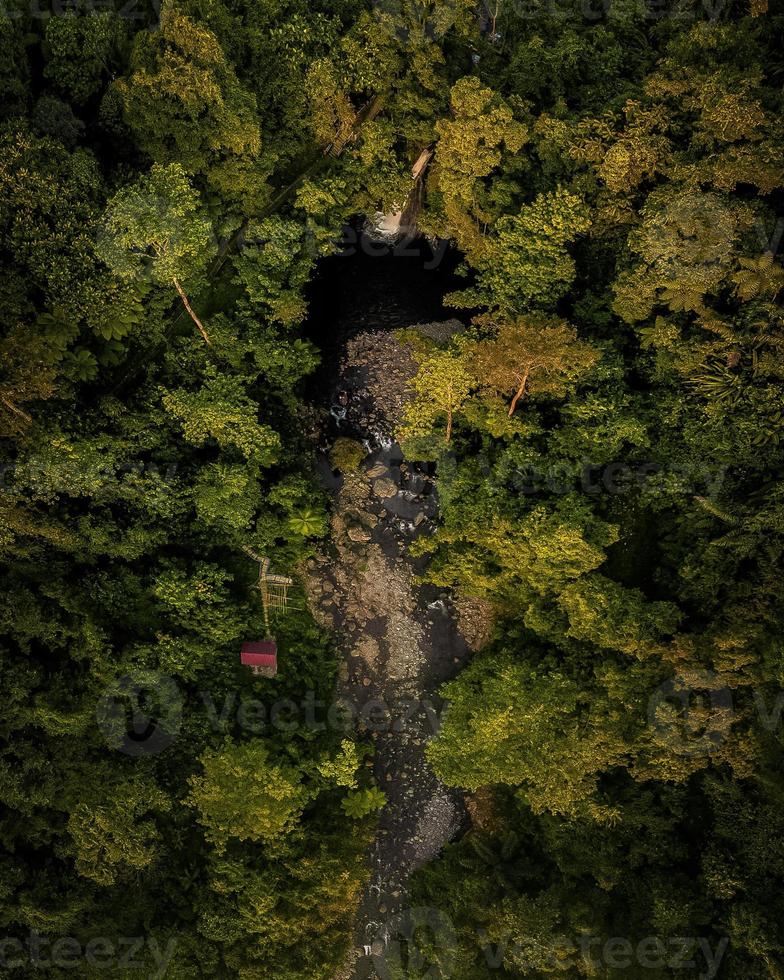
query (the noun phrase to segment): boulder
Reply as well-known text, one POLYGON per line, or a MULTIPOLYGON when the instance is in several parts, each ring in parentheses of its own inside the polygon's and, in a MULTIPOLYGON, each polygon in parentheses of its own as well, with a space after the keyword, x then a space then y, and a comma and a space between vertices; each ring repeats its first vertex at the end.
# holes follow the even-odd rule
POLYGON ((383 478, 376 479, 373 485, 374 493, 381 498, 387 498, 395 495, 398 490, 397 484, 391 479, 387 477, 381 477, 383 478))

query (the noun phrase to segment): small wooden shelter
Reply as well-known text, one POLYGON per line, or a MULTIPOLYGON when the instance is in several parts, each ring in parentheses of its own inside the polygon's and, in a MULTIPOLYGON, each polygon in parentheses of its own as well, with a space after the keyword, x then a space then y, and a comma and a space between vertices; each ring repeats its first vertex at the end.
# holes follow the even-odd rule
POLYGON ((277 645, 273 639, 256 642, 244 642, 241 651, 241 663, 251 668, 252 672, 257 675, 269 677, 274 677, 277 672, 277 645))

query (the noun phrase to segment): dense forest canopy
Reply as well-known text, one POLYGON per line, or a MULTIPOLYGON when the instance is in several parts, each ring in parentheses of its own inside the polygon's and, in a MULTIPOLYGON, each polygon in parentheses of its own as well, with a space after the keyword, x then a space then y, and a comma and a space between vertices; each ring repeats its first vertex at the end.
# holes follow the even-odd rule
POLYGON ((784 331, 781 314, 784 189, 782 9, 768 0, 549 2, 220 0, 10 3, 0 15, 0 229, 2 310, 0 543, 3 549, 0 915, 4 974, 67 976, 135 975, 290 980, 333 977, 344 956, 381 794, 369 776, 370 745, 351 726, 284 724, 242 707, 333 697, 336 642, 313 621, 302 596, 277 628, 288 666, 276 679, 256 679, 237 663, 238 644, 263 632, 248 546, 294 577, 328 527, 328 500, 315 475, 305 384, 320 355, 305 331, 309 282, 353 216, 400 211, 411 193, 411 166, 430 148, 418 227, 460 252, 462 287, 445 298, 468 327, 447 342, 417 340, 415 394, 399 436, 408 453, 436 462, 442 526, 413 547, 429 557, 426 580, 483 604, 493 615, 493 639, 444 691, 450 705, 428 755, 442 781, 467 792, 473 827, 418 876, 415 900, 450 925, 427 940, 420 973, 454 978, 574 976, 781 978, 784 974, 784 795, 780 689, 784 676, 784 331), (153 734, 129 741, 120 702, 155 720, 153 734))

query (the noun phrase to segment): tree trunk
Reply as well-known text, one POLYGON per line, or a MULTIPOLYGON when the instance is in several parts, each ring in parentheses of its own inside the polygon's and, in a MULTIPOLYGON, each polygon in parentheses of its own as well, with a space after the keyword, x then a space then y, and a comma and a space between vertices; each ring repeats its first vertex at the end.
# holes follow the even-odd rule
POLYGON ((211 345, 210 339, 202 323, 191 307, 187 296, 178 280, 174 277, 173 282, 187 311, 197 326, 205 342, 209 345, 211 345))
POLYGON ((445 438, 445 442, 449 443, 451 438, 453 419, 453 414, 451 404, 447 410, 447 425, 445 438))
POLYGON ((9 398, 3 396, 0 400, 7 408, 17 415, 29 422, 33 422, 31 416, 26 412, 15 405, 13 403, 9 398))
POLYGON ((528 372, 523 375, 520 385, 511 402, 508 413, 508 417, 511 417, 514 413, 518 402, 524 393, 527 382, 528 372))

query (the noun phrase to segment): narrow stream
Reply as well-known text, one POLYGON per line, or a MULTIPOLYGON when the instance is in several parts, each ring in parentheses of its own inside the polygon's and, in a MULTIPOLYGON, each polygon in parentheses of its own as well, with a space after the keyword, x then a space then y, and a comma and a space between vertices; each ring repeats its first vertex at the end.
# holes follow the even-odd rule
POLYGON ((353 257, 328 259, 313 291, 311 333, 324 352, 324 363, 313 389, 313 400, 324 409, 323 443, 342 435, 362 441, 368 453, 358 472, 337 479, 324 458, 323 474, 335 497, 331 545, 309 566, 309 591, 316 614, 342 638, 344 655, 336 693, 375 744, 374 773, 388 799, 369 855, 370 880, 359 905, 352 952, 339 977, 343 980, 385 979, 406 974, 400 951, 411 928, 408 895, 409 876, 463 829, 466 817, 461 797, 441 784, 426 762, 425 747, 438 728, 442 706, 437 692, 443 682, 458 673, 469 653, 458 629, 450 595, 414 582, 424 563, 409 556, 409 544, 419 535, 432 533, 439 515, 433 467, 425 461, 406 460, 393 438, 415 362, 391 332, 397 328, 451 321, 441 296, 455 285, 455 255, 443 255, 440 265, 425 241, 403 255, 368 241, 353 257))

